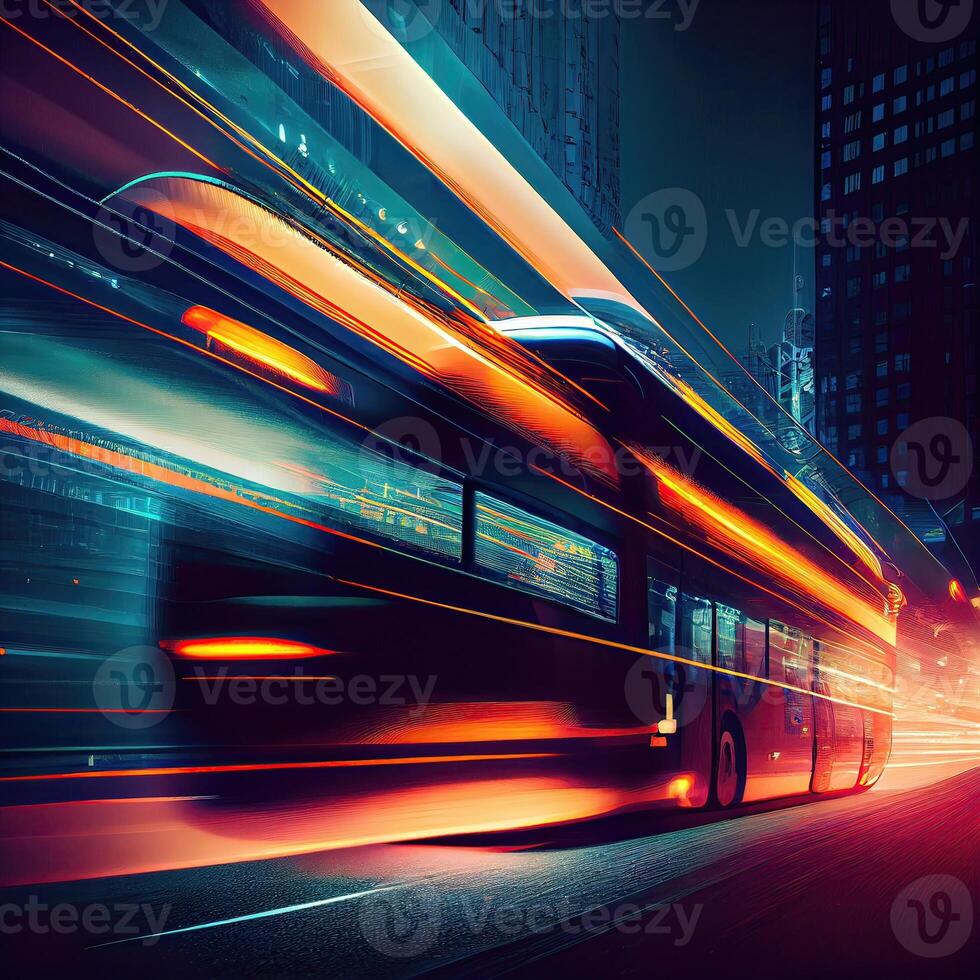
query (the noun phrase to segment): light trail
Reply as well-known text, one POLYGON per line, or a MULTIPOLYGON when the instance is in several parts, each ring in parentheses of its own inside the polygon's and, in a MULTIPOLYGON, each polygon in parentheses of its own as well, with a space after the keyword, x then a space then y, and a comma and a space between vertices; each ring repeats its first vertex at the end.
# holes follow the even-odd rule
POLYGON ((332 897, 233 917, 184 927, 120 939, 87 947, 91 949, 138 941, 145 942, 151 939, 214 928, 289 914, 339 903, 395 890, 406 886, 398 885, 379 887, 332 897))
POLYGON ((288 377, 309 388, 338 397, 343 389, 340 380, 319 366, 316 362, 283 343, 246 324, 205 307, 196 305, 187 309, 182 316, 182 323, 205 334, 209 338, 247 358, 288 377))
MULTIPOLYGON (((69 0, 73 6, 94 20, 112 35, 136 52, 182 90, 202 105, 217 118, 258 149, 260 153, 255 152, 209 117, 80 24, 76 18, 68 18, 65 13, 52 5, 49 0, 43 1, 94 40, 188 108, 258 162, 271 170, 305 196, 320 206, 325 207, 337 217, 355 227, 372 242, 397 259, 475 315, 483 317, 481 311, 462 295, 403 250, 345 209, 304 178, 255 137, 224 114, 197 92, 190 88, 148 55, 119 34, 75 0, 69 0)), ((499 302, 492 294, 466 279, 428 250, 434 261, 449 270, 455 276, 499 302)))
POLYGON ((894 646, 896 637, 896 623, 869 605, 864 597, 857 596, 801 553, 740 511, 703 490, 661 461, 632 446, 634 454, 657 480, 663 503, 706 532, 714 545, 720 545, 729 555, 743 560, 746 553, 778 580, 791 583, 804 594, 812 593, 824 607, 832 609, 894 646))
POLYGON ((273 637, 228 636, 224 637, 161 641, 160 646, 182 658, 201 660, 257 660, 318 658, 331 655, 336 652, 307 644, 273 637))
POLYGON ((865 640, 850 633, 838 624, 834 623, 786 595, 774 591, 761 583, 747 577, 698 550, 678 538, 630 513, 621 509, 541 468, 532 464, 531 469, 555 481, 576 493, 662 538, 731 576, 812 618, 877 656, 881 653, 865 640))
POLYGON ((11 776, 0 776, 0 782, 29 782, 109 778, 125 778, 188 775, 328 769, 463 763, 472 762, 558 758, 561 753, 497 753, 493 754, 466 754, 450 756, 420 756, 416 757, 328 760, 276 763, 258 763, 200 766, 149 767, 141 769, 109 770, 86 770, 55 773, 36 773, 11 776))
POLYGON ((226 173, 225 169, 208 158, 140 109, 76 66, 68 60, 20 28, 5 16, 0 16, 0 22, 8 26, 20 35, 130 110, 163 133, 206 165, 220 173, 226 173))
MULTIPOLYGON (((797 428, 816 444, 810 435, 795 418, 784 410, 772 396, 708 327, 704 323, 656 270, 618 229, 612 228, 615 234, 638 260, 658 279, 694 320, 765 395, 785 417, 793 422, 797 428)), ((819 443, 819 448, 843 470, 882 508, 908 533, 909 537, 925 551, 938 564, 942 565, 937 558, 894 511, 885 503, 823 445, 819 443)), ((742 404, 721 382, 709 374, 713 381, 768 432, 768 427, 742 404)), ((859 541, 861 549, 855 552, 864 562, 868 559, 861 552, 868 547, 859 541)), ((873 536, 851 515, 869 538, 875 540, 873 536)), ((880 562, 872 555, 873 560, 878 564, 877 574, 881 575, 880 562)), ((685 354, 697 363, 696 359, 681 347, 685 354)), ((837 533, 834 524, 828 523, 830 529, 837 533)), ((842 538, 850 546, 850 541, 842 538)), ((818 510, 817 515, 824 519, 818 510)), ((872 572, 876 569, 871 564, 872 572)))
POLYGON ((445 610, 534 631, 680 664, 711 672, 809 696, 833 703, 856 708, 888 717, 895 717, 891 711, 839 698, 792 685, 671 654, 635 646, 599 637, 499 615, 441 602, 341 578, 336 578, 339 583, 355 588, 445 610))
POLYGON ((618 482, 613 450, 603 435, 570 403, 506 361, 499 348, 519 350, 514 342, 487 330, 479 342, 429 315, 420 305, 406 303, 387 286, 366 277, 270 211, 226 186, 189 176, 161 176, 162 201, 147 199, 145 182, 128 187, 125 194, 132 203, 146 206, 196 234, 315 309, 440 384, 532 442, 572 461, 576 466, 607 482, 618 482), (244 219, 245 233, 239 221, 228 221, 229 214, 244 219), (498 350, 486 347, 492 339, 498 350))

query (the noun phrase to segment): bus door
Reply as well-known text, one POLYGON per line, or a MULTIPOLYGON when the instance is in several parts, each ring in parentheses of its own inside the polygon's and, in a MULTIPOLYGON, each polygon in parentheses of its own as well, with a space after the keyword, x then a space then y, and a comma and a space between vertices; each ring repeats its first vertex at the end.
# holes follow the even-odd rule
POLYGON ((770 702, 766 663, 767 623, 753 619, 736 608, 716 603, 717 665, 720 669, 717 679, 719 724, 730 726, 733 719, 741 736, 745 765, 744 802, 781 795, 781 786, 768 778, 774 767, 778 768, 778 761, 770 758, 773 742, 775 708, 770 702))
POLYGON ((648 569, 648 648, 661 656, 648 658, 635 667, 627 687, 627 697, 644 712, 644 722, 656 724, 669 749, 670 768, 693 778, 694 786, 688 798, 695 807, 706 802, 710 784, 712 760, 712 684, 713 604, 708 600, 684 593, 679 586, 678 577, 650 558, 648 569))
POLYGON ((770 782, 778 783, 782 795, 808 792, 810 788, 813 769, 814 737, 814 724, 813 699, 810 693, 810 662, 812 654, 812 639, 794 628, 772 621, 769 630, 769 657, 770 679, 775 683, 766 694, 776 708, 776 729, 769 755, 772 765, 770 782))

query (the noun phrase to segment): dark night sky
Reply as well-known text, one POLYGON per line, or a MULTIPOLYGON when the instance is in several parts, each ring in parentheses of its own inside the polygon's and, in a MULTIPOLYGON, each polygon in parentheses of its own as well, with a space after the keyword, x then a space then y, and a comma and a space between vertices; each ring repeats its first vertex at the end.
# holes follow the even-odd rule
MULTIPOLYGON (((726 210, 735 210, 741 227, 753 209, 761 209, 760 220, 779 216, 791 223, 813 214, 813 80, 815 0, 700 0, 687 31, 675 31, 690 0, 665 0, 661 7, 648 0, 652 10, 672 12, 673 20, 639 19, 624 21, 622 35, 622 185, 624 218, 644 196, 664 188, 685 187, 700 196, 706 208, 708 234, 706 251, 691 267, 666 274, 666 278, 725 340, 740 349, 746 344, 748 322, 758 322, 768 343, 775 340, 792 298, 793 247, 765 247, 756 235, 750 247, 738 247, 726 210)), ((799 251, 800 271, 808 281, 802 305, 813 309, 813 250, 799 251)))

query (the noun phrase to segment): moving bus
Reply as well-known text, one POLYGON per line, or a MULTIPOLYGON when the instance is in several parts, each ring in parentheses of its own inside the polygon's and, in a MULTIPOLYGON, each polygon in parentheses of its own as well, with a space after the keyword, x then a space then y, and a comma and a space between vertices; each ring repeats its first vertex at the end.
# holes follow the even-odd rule
POLYGON ((345 376, 361 404, 376 404, 387 442, 370 448, 337 430, 319 448, 317 524, 335 531, 298 546, 229 540, 227 530, 203 532, 197 520, 173 528, 170 587, 161 600, 160 641, 177 667, 182 706, 210 745, 235 747, 236 758, 273 745, 284 756, 355 761, 561 758, 625 787, 625 800, 723 807, 784 796, 864 789, 880 778, 890 749, 895 626, 886 584, 875 589, 820 537, 814 516, 657 378, 655 372, 597 327, 574 323, 561 330, 531 323, 510 331, 512 337, 601 402, 630 446, 666 447, 668 422, 675 458, 700 459, 693 480, 677 469, 655 473, 643 449, 618 454, 619 487, 543 465, 533 445, 461 404, 382 388, 377 367, 358 372, 321 356, 323 369, 345 376), (294 676, 279 704, 237 705, 214 694, 215 678, 279 678, 294 676), (755 551, 736 536, 734 551, 719 533, 731 513, 760 537, 755 551), (705 526, 676 506, 674 481, 704 502, 705 526), (783 581, 764 558, 773 541, 800 573, 783 581), (858 583, 861 601, 840 602, 858 583), (334 678, 329 697, 311 691, 334 678), (749 494, 748 480, 765 491, 749 494))
MULTIPOLYGON (((155 589, 147 635, 173 666, 185 746, 200 746, 208 759, 246 765, 257 759, 374 765, 491 759, 580 769, 621 788, 625 803, 735 806, 753 800, 867 788, 881 775, 890 747, 896 606, 888 584, 818 518, 811 502, 718 425, 666 365, 627 348, 595 321, 510 323, 508 336, 568 392, 551 447, 542 444, 540 414, 502 389, 470 392, 465 373, 421 372, 418 364, 288 288, 296 280, 244 265, 246 254, 179 230, 176 245, 183 273, 163 264, 134 281, 94 274, 79 253, 11 238, 6 253, 26 311, 37 311, 53 280, 77 298, 97 289, 100 314, 43 341, 43 358, 17 348, 17 386, 1 423, 7 447, 41 443, 75 513, 105 507, 107 486, 138 489, 151 533, 155 589), (560 440, 574 430, 614 453, 614 466, 569 465, 560 440), (96 400, 88 386, 93 359, 105 353, 96 400), (276 684, 256 699, 249 685, 276 684)), ((402 296, 377 323, 393 338, 402 296)), ((433 364, 454 344, 425 353, 433 364)), ((129 497, 119 505, 130 520, 136 507, 129 497)), ((17 499, 38 489, 24 482, 17 499)))

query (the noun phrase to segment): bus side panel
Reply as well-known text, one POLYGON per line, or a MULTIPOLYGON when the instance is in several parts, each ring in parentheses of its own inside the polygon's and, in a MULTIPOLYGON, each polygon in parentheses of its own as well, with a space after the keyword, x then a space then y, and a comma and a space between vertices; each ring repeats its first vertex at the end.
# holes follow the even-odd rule
MULTIPOLYGON (((746 785, 743 798, 745 802, 765 800, 804 791, 801 787, 803 781, 796 770, 802 758, 796 759, 797 753, 787 754, 786 704, 781 689, 753 682, 750 697, 738 706, 738 714, 744 735, 746 748, 746 785)), ((798 748, 799 730, 794 726, 791 737, 794 750, 798 748)))
POLYGON ((814 792, 829 792, 853 789, 857 784, 863 763, 865 742, 863 713, 860 709, 819 698, 815 700, 814 711, 816 727, 817 759, 813 781, 814 792))

